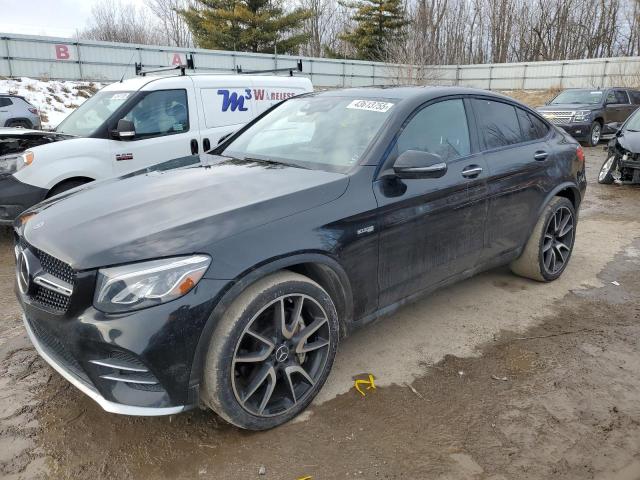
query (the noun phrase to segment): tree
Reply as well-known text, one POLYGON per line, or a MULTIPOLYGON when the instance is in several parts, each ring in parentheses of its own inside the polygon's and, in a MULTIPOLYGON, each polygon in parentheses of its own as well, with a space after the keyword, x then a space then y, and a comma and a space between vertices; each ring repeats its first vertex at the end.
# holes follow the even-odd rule
POLYGON ((286 12, 279 0, 197 0, 195 5, 181 12, 190 28, 196 43, 200 48, 205 48, 262 53, 298 53, 300 46, 308 41, 308 34, 300 31, 300 25, 312 15, 306 8, 296 8, 286 12))
POLYGON ((162 24, 168 40, 169 45, 180 47, 191 47, 193 43, 192 35, 180 11, 192 6, 190 0, 146 0, 146 4, 150 11, 156 15, 162 24))
POLYGON ((356 27, 341 36, 355 47, 358 58, 368 60, 377 60, 385 57, 385 46, 393 37, 401 34, 404 27, 409 23, 406 18, 402 0, 358 0, 352 3, 341 2, 356 11, 352 18, 356 23, 356 27))

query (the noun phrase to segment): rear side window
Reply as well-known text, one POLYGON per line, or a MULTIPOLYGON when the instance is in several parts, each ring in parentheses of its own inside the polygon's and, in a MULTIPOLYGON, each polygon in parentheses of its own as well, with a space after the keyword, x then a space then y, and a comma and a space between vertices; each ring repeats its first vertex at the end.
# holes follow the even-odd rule
POLYGON ((408 150, 417 150, 436 154, 446 161, 453 160, 470 154, 469 130, 463 100, 457 99, 439 102, 428 106, 419 111, 409 122, 402 131, 397 142, 398 155, 408 150))
POLYGON ((167 135, 185 132, 189 130, 189 125, 186 90, 162 90, 153 92, 143 97, 129 112, 124 118, 133 122, 136 132, 136 139, 155 136, 167 135))
POLYGON ((474 109, 476 113, 479 133, 482 146, 484 150, 488 150, 515 144, 522 142, 521 134, 515 107, 505 103, 481 99, 472 99, 474 109))
POLYGON ((615 90, 616 102, 620 104, 627 104, 629 103, 629 99, 627 94, 626 91, 622 90, 615 90))
POLYGON ((640 105, 640 92, 632 90, 628 92, 632 103, 638 105, 640 105))
POLYGON ((538 118, 522 109, 516 107, 516 111, 522 133, 522 138, 524 142, 537 140, 543 138, 547 135, 548 129, 547 125, 538 118))
POLYGON ((5 97, 1 97, 0 100, 0 107, 4 107, 12 105, 13 103, 10 98, 5 97))

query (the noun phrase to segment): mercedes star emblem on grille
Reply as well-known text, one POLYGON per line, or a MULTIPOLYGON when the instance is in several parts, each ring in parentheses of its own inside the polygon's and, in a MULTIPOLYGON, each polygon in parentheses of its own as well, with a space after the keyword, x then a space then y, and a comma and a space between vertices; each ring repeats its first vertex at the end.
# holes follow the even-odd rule
POLYGON ((17 256, 16 275, 19 289, 22 294, 26 294, 29 290, 30 278, 30 268, 27 256, 25 250, 21 250, 17 256))

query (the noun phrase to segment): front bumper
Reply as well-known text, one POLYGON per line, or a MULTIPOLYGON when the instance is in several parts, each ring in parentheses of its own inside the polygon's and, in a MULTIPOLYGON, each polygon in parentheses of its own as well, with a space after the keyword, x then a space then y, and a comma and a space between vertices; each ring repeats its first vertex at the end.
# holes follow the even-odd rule
POLYGON ((191 371, 198 341, 215 303, 215 296, 225 282, 203 279, 190 293, 175 301, 127 314, 107 315, 91 307, 95 282, 95 272, 78 272, 73 292, 64 311, 55 311, 46 305, 39 304, 37 298, 22 294, 17 288, 16 294, 23 309, 25 328, 38 353, 67 380, 109 412, 129 415, 150 416, 174 414, 193 408, 198 404, 199 379, 191 381, 191 371))
POLYGON ((563 124, 555 124, 564 130, 569 134, 575 139, 581 141, 589 139, 591 127, 591 123, 567 123, 563 124))
POLYGON ((23 183, 16 179, 12 174, 0 176, 0 225, 12 225, 16 217, 26 209, 45 199, 47 193, 46 189, 23 183))

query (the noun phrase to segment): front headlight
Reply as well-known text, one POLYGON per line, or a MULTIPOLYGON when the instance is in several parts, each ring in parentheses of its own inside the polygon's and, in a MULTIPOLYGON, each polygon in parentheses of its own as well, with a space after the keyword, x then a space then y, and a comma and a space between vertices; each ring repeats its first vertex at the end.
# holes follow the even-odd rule
POLYGON ((19 165, 22 161, 21 155, 11 154, 7 154, 9 155, 0 156, 0 174, 10 174, 14 173, 19 169, 19 165))
POLYGON ((591 111, 587 110, 582 110, 580 111, 576 111, 574 117, 574 122, 583 122, 588 121, 590 117, 591 111))
POLYGON ((211 257, 204 255, 196 255, 189 257, 177 257, 143 262, 117 267, 99 269, 94 302, 95 308, 107 313, 116 313, 136 310, 168 302, 183 296, 193 289, 205 273, 211 261, 211 257))

